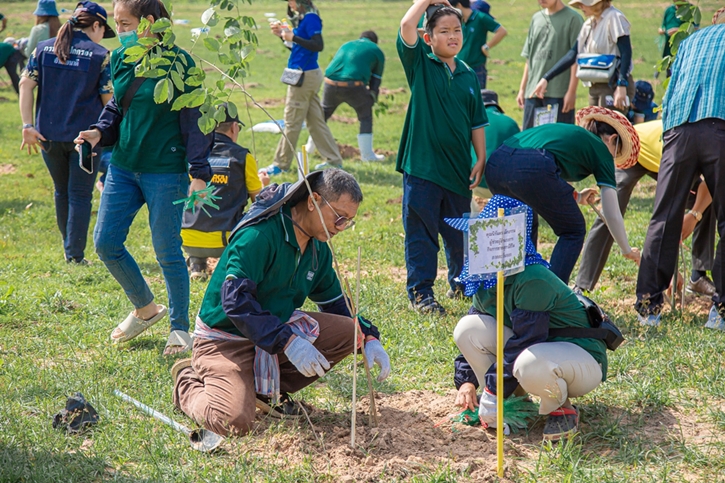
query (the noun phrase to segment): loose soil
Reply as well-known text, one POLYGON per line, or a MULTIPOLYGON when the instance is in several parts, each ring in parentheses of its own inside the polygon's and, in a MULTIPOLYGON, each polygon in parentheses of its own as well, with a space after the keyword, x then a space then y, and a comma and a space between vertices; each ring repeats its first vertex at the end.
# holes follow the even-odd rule
MULTIPOLYGON (((431 473, 446 467, 458 475, 460 481, 494 481, 496 472, 496 450, 495 431, 449 422, 448 416, 461 412, 453 406, 455 391, 442 395, 429 391, 411 391, 392 395, 377 394, 376 403, 379 419, 378 428, 368 427, 369 398, 365 397, 359 401, 358 408, 355 450, 350 447, 350 412, 335 413, 316 409, 310 410, 310 419, 325 449, 320 447, 304 418, 298 423, 281 423, 287 426, 298 426, 294 429, 274 427, 278 422, 258 413, 257 425, 250 436, 227 444, 234 446, 233 452, 244 451, 264 452, 272 464, 294 465, 310 459, 318 472, 334 477, 334 481, 349 482, 374 482, 409 478, 415 475, 431 473)), ((541 439, 542 424, 537 424, 534 431, 527 434, 520 433, 506 438, 507 457, 531 452, 524 446, 538 443, 541 439)))
POLYGON ((0 176, 5 175, 12 174, 16 172, 17 170, 15 166, 11 164, 0 164, 0 176))

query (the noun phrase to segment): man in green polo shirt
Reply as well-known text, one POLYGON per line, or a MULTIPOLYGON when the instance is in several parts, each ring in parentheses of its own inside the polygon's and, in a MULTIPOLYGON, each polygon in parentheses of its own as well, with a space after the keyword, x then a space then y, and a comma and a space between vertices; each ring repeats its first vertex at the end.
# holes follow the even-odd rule
POLYGON ((540 99, 533 94, 538 81, 569 51, 576 42, 583 23, 582 16, 575 10, 567 6, 560 0, 537 0, 543 8, 532 16, 528 34, 521 54, 526 60, 517 100, 518 106, 524 110, 524 121, 522 126, 524 130, 534 127, 535 112, 536 108, 546 108, 550 106, 558 106, 557 122, 574 124, 576 93, 578 81, 575 75, 575 69, 570 69, 561 75, 551 80, 547 87, 546 97, 540 99))
POLYGON ((485 89, 487 85, 487 75, 486 62, 490 49, 496 46, 507 34, 507 30, 503 27, 487 13, 471 10, 470 0, 451 0, 451 5, 461 11, 462 17, 463 42, 461 50, 457 57, 464 62, 476 72, 481 89, 485 89), (487 36, 489 32, 494 34, 491 39, 487 41, 487 36))
POLYGON ((373 106, 378 97, 385 63, 385 57, 382 51, 378 46, 378 38, 374 31, 364 31, 359 39, 345 43, 338 50, 325 72, 322 104, 326 121, 330 118, 340 104, 344 102, 355 110, 360 124, 358 141, 362 161, 382 161, 386 157, 376 155, 373 149, 373 137, 372 133, 373 119, 373 106))
MULTIPOLYGON (((173 396, 176 406, 206 428, 220 434, 244 435, 249 431, 255 416, 255 406, 273 417, 301 415, 288 395, 311 384, 353 351, 354 322, 332 265, 332 254, 326 240, 352 225, 362 198, 360 187, 351 175, 338 168, 311 173, 307 178, 313 192, 309 196, 305 183, 273 185, 261 192, 247 214, 232 232, 229 244, 221 257, 208 286, 196 323, 193 358, 179 361, 172 369, 175 385, 173 396), (303 312, 299 310, 308 297, 321 312, 303 312)), ((361 331, 369 364, 376 363, 381 369, 378 380, 384 380, 390 372, 390 361, 378 339, 379 333, 374 325, 359 316, 361 331)))

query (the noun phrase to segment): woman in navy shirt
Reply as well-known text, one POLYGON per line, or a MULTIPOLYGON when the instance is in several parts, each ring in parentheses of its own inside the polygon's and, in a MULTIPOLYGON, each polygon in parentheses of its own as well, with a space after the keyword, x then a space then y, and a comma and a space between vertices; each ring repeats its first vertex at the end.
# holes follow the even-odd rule
POLYGON ((295 29, 291 30, 278 23, 272 25, 272 33, 280 37, 291 50, 287 68, 300 70, 304 72, 302 84, 298 86, 288 86, 284 115, 284 135, 280 140, 276 150, 273 164, 261 170, 272 176, 288 170, 292 162, 303 122, 306 120, 308 130, 319 152, 326 160, 318 169, 329 166, 342 167, 342 159, 334 138, 325 121, 324 114, 318 92, 323 81, 324 75, 318 64, 318 54, 324 47, 322 36, 322 22, 314 5, 311 0, 288 0, 288 14, 295 29))
POLYGON ((26 146, 29 154, 41 144, 42 156, 54 182, 57 224, 63 237, 66 262, 87 264, 84 255, 91 212, 92 193, 96 172, 88 173, 81 169, 73 141, 79 132, 95 122, 113 93, 109 70, 110 53, 98 43, 104 38, 116 37, 114 31, 108 26, 106 11, 96 3, 85 1, 79 3, 70 19, 61 27, 57 37, 39 43, 29 60, 20 82, 20 108, 23 124, 21 149, 26 146), (38 88, 35 121, 33 117, 33 91, 38 88))

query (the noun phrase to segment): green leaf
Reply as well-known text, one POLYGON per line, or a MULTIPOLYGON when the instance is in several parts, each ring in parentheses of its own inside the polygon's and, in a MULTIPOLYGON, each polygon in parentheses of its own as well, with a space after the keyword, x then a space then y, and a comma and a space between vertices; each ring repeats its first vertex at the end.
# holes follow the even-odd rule
POLYGON ((218 90, 223 91, 225 87, 225 85, 224 80, 220 79, 216 81, 216 86, 218 90))
POLYGON ((129 48, 124 51, 124 55, 127 57, 130 56, 142 55, 146 53, 148 48, 144 48, 146 47, 140 45, 136 45, 129 48))
POLYGON ((172 81, 174 85, 179 91, 184 92, 185 88, 185 86, 182 78, 180 74, 175 70, 171 70, 170 72, 170 76, 172 81))
POLYGON ((216 127, 216 122, 212 116, 205 114, 198 119, 198 125, 203 134, 207 134, 211 133, 216 127))
POLYGON ((158 105, 164 102, 168 99, 169 89, 169 82, 168 78, 163 78, 156 83, 154 90, 154 100, 158 105))
POLYGON ((168 58, 164 57, 157 57, 150 59, 150 61, 151 65, 156 66, 167 66, 171 65, 171 61, 168 58))
POLYGON ((198 88, 191 92, 180 95, 174 102, 172 106, 173 111, 179 110, 183 108, 193 107, 197 107, 204 103, 206 94, 204 88, 198 88))
POLYGON ((220 44, 215 38, 209 37, 207 37, 203 39, 203 43, 206 48, 210 51, 214 52, 218 52, 220 48, 220 44))
POLYGON ((227 65, 229 65, 233 63, 233 61, 230 56, 224 53, 219 53, 218 56, 220 63, 227 65))
POLYGON ((151 22, 145 17, 142 17, 139 24, 137 28, 137 32, 139 35, 139 40, 146 37, 142 37, 146 30, 151 26, 151 22))
POLYGON ((236 118, 238 115, 238 111, 237 107, 233 102, 229 101, 227 103, 227 109, 230 117, 236 118))
POLYGON ((224 29, 224 33, 227 38, 228 42, 237 42, 243 38, 241 29, 235 26, 231 26, 224 29))
POLYGON ((146 70, 142 72, 141 72, 140 76, 150 78, 157 78, 163 76, 165 76, 166 72, 162 69, 154 68, 152 69, 146 70))
POLYGON ((250 44, 251 45, 247 45, 241 50, 241 55, 244 60, 248 62, 252 60, 256 55, 256 51, 255 46, 250 44))
POLYGON ((187 78, 185 81, 185 84, 189 86, 194 87, 200 86, 204 83, 203 82, 204 79, 197 76, 192 76, 187 78))
POLYGON ((693 20, 694 24, 699 25, 700 25, 702 19, 702 15, 701 11, 698 6, 694 8, 693 16, 693 20))
POLYGON ((170 19, 166 18, 159 18, 152 24, 151 29, 151 33, 160 33, 165 31, 171 27, 171 23, 170 19))
POLYGON ((156 46, 154 45, 158 44, 158 39, 155 37, 142 37, 138 39, 138 43, 144 46, 149 47, 156 46))
POLYGON ((188 61, 185 55, 182 54, 177 57, 181 60, 181 62, 184 66, 188 66, 188 61))
POLYGON ((174 34, 173 30, 169 29, 164 33, 162 41, 165 46, 170 47, 174 45, 176 39, 176 35, 174 34))
POLYGON ((201 20, 203 24, 211 27, 215 26, 218 22, 218 17, 214 8, 212 7, 203 12, 202 17, 201 15, 201 20))
POLYGON ((225 121, 226 119, 226 110, 224 106, 220 106, 215 112, 213 117, 216 122, 221 123, 225 121))

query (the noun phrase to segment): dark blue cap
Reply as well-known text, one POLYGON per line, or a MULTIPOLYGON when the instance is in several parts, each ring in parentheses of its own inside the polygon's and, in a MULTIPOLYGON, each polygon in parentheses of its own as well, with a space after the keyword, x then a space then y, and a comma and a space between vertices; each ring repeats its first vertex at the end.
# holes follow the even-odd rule
POLYGON ((83 11, 88 13, 97 17, 105 29, 103 38, 112 38, 116 36, 115 32, 110 27, 108 24, 108 18, 106 10, 103 7, 96 3, 88 0, 83 1, 78 3, 76 7, 76 11, 83 11))

